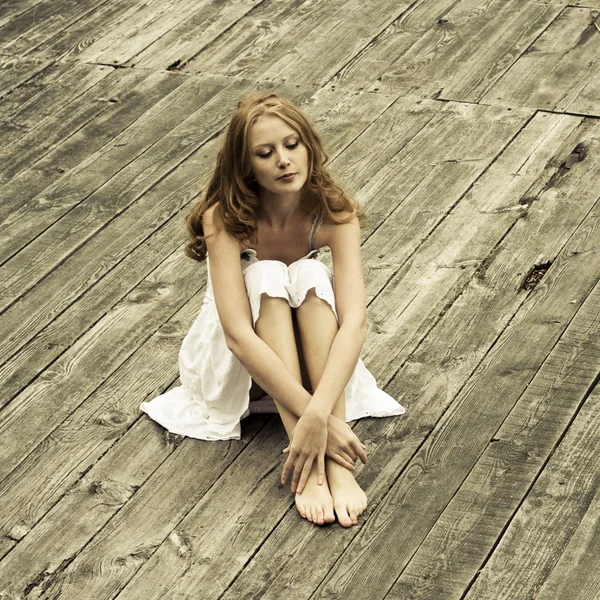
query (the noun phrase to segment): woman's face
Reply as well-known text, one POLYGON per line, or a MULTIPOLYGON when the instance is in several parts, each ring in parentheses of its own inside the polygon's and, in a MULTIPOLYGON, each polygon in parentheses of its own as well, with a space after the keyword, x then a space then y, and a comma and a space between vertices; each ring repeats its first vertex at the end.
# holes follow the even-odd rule
POLYGON ((301 140, 300 135, 281 118, 272 114, 262 114, 249 129, 249 142, 252 170, 257 181, 262 188, 276 194, 284 194, 300 191, 308 177, 308 155, 306 147, 301 140), (284 175, 291 173, 295 174, 289 178, 280 178, 284 175))

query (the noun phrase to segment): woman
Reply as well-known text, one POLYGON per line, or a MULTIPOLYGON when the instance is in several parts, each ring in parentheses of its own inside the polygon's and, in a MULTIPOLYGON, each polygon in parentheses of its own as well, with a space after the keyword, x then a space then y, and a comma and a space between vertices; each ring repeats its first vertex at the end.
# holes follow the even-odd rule
POLYGON ((345 528, 357 523, 368 501, 353 475, 355 460, 366 462, 365 447, 345 422, 367 416, 390 416, 405 413, 404 408, 379 388, 359 357, 366 333, 366 297, 360 257, 360 224, 364 216, 358 204, 334 183, 325 166, 328 159, 320 138, 303 113, 294 104, 276 94, 254 93, 240 103, 232 118, 205 194, 188 216, 187 224, 192 236, 186 252, 197 261, 207 259, 208 283, 202 310, 185 339, 180 352, 181 386, 141 405, 141 409, 172 432, 208 440, 240 438, 240 421, 251 412, 279 412, 290 441, 282 476, 282 484, 292 475, 291 487, 299 513, 308 520, 320 525, 338 520, 345 528), (316 259, 321 247, 331 248, 335 280, 327 265, 316 259))

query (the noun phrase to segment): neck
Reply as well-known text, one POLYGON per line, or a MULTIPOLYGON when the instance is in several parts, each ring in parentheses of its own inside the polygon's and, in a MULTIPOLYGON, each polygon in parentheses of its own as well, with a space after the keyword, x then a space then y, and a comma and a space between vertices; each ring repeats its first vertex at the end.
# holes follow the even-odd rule
POLYGON ((286 229, 301 216, 304 206, 301 191, 288 194, 275 194, 266 190, 261 190, 259 197, 259 208, 257 212, 257 217, 264 222, 271 228, 275 230, 282 230, 286 229))

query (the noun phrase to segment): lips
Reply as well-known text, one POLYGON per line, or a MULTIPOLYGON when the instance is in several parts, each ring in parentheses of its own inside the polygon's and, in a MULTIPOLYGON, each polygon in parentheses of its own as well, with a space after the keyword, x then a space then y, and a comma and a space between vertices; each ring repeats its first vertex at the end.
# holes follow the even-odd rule
POLYGON ((287 180, 292 178, 297 174, 293 172, 289 173, 287 173, 277 178, 280 179, 287 180))

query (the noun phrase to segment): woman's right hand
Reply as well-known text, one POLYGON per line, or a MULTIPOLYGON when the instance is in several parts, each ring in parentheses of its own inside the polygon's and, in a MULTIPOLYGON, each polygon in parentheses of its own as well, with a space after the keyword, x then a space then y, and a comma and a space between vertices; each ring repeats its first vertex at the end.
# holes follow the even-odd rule
POLYGON ((363 464, 367 462, 366 447, 359 439, 347 423, 334 415, 329 415, 327 431, 328 433, 327 442, 326 455, 351 471, 355 470, 354 462, 359 458, 363 464))

